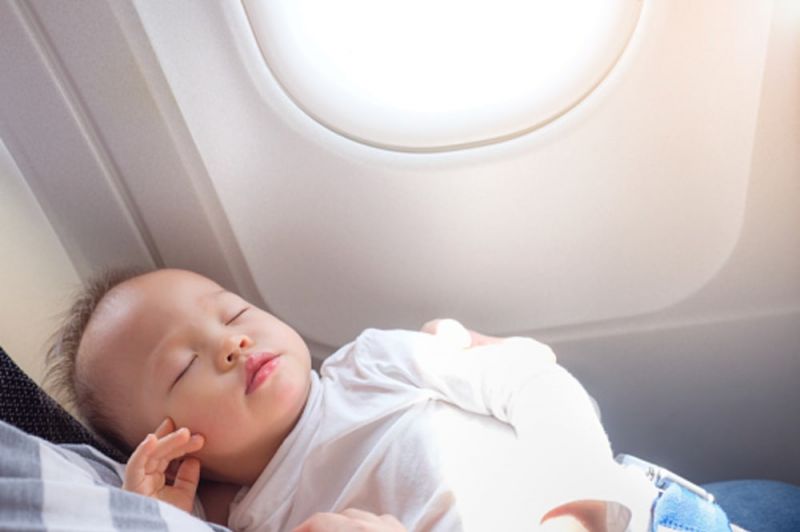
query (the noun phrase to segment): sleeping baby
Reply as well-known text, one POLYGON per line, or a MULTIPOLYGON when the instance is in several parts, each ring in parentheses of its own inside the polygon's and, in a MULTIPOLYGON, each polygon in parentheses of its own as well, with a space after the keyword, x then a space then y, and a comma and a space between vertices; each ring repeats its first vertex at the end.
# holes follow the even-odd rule
POLYGON ((77 303, 50 356, 50 363, 87 423, 103 437, 132 453, 126 468, 125 489, 167 501, 238 531, 280 531, 296 529, 311 515, 354 508, 372 514, 392 514, 409 530, 455 531, 536 530, 649 530, 653 503, 659 492, 642 472, 615 463, 606 435, 584 388, 557 362, 550 348, 527 337, 495 338, 468 331, 452 319, 428 322, 421 331, 369 329, 325 360, 319 373, 311 370, 309 349, 293 328, 203 276, 184 270, 159 270, 139 275, 100 278, 77 303))

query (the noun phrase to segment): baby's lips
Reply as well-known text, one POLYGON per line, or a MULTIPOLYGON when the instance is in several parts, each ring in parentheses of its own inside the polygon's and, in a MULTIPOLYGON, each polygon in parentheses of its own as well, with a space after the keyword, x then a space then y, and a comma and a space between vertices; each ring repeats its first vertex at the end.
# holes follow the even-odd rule
POLYGON ((262 351, 248 355, 245 364, 245 393, 249 393, 253 381, 256 374, 262 366, 279 356, 279 355, 271 351, 262 351))

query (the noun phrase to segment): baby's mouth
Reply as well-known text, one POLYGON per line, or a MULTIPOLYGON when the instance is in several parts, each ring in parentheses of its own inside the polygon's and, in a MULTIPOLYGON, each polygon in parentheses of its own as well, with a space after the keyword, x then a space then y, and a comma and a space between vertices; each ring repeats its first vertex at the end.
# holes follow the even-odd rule
POLYGON ((273 371, 278 362, 279 355, 269 352, 261 352, 250 355, 247 359, 245 365, 245 394, 249 394, 262 384, 273 371))

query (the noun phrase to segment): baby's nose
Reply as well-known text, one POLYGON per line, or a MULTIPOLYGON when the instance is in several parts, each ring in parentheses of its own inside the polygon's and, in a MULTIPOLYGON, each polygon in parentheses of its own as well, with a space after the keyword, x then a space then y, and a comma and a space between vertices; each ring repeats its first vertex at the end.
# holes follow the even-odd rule
POLYGON ((225 354, 226 352, 224 360, 229 365, 236 363, 243 352, 246 349, 253 343, 246 335, 238 335, 230 338, 226 344, 226 349, 222 350, 225 354))

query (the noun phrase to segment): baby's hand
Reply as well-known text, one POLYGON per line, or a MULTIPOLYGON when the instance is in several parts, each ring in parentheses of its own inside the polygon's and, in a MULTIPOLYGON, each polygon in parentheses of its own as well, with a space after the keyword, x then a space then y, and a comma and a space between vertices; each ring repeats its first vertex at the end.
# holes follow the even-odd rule
POLYGON ((171 484, 167 483, 167 471, 171 461, 202 449, 205 439, 199 434, 191 435, 187 427, 176 430, 173 421, 167 417, 156 430, 154 434, 149 434, 139 445, 128 460, 125 470, 123 489, 170 503, 188 512, 192 511, 200 473, 200 462, 195 458, 190 457, 183 460, 177 470, 174 480, 171 484))
POLYGON ((465 329, 461 324, 454 320, 450 319, 435 319, 425 323, 422 327, 421 331, 439 336, 444 336, 453 343, 464 349, 473 347, 500 343, 504 340, 503 338, 487 336, 474 331, 465 329))

